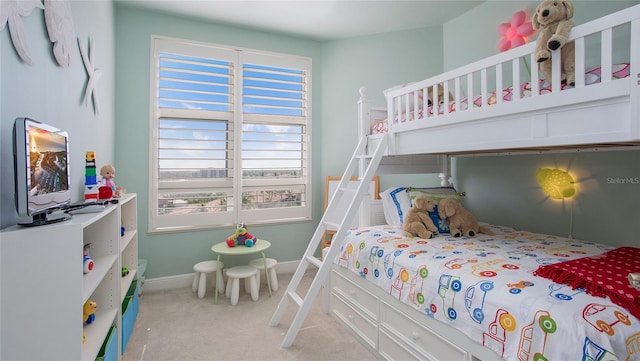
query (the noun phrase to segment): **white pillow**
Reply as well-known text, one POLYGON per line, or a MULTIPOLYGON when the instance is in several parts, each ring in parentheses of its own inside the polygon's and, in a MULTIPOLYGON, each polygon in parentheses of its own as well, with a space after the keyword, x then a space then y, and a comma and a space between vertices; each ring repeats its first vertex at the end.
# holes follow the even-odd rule
POLYGON ((411 201, 406 187, 392 187, 380 193, 380 196, 382 200, 383 210, 387 224, 393 226, 402 226, 403 216, 407 210, 411 208, 411 201))
POLYGON ((429 197, 437 205, 440 200, 444 198, 452 198, 461 203, 461 194, 456 191, 454 187, 437 187, 419 188, 415 188, 409 187, 407 190, 410 200, 413 200, 416 196, 421 195, 429 197))

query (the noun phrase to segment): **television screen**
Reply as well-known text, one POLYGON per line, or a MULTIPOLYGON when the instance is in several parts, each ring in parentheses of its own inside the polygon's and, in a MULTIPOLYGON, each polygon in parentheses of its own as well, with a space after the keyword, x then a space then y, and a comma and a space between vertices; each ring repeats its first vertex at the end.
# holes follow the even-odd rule
POLYGON ((68 134, 61 130, 28 118, 17 118, 14 125, 14 161, 16 197, 16 209, 20 217, 31 217, 31 221, 22 225, 40 225, 71 218, 68 214, 50 215, 54 211, 60 209, 69 204, 71 195, 69 187, 69 167, 68 134))

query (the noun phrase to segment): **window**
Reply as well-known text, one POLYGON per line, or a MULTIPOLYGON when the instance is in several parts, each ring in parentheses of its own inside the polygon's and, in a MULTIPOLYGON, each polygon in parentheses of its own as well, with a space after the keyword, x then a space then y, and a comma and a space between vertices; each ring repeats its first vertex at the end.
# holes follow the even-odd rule
POLYGON ((152 40, 150 163, 150 203, 149 228, 151 232, 233 226, 237 223, 260 224, 310 219, 311 180, 310 151, 310 130, 311 58, 264 52, 154 36, 152 40))

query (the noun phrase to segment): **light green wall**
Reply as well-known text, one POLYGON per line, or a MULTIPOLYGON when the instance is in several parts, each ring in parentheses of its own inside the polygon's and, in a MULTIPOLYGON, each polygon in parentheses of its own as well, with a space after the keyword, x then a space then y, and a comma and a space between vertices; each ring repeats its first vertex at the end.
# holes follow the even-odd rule
MULTIPOLYGON (((116 61, 117 74, 116 115, 116 145, 115 156, 118 169, 117 181, 128 190, 138 193, 139 247, 140 257, 148 260, 147 277, 151 278, 191 273, 193 265, 200 261, 211 259, 214 255, 210 248, 213 244, 225 240, 234 230, 230 228, 211 230, 151 235, 147 233, 149 205, 149 124, 150 44, 151 34, 285 53, 290 53, 313 58, 313 123, 312 128, 313 144, 319 149, 317 145, 322 143, 321 133, 322 103, 321 95, 322 83, 321 70, 321 44, 315 41, 282 36, 162 14, 149 11, 130 8, 116 5, 116 42, 117 46, 116 61)), ((251 226, 251 232, 261 238, 270 240, 272 245, 268 252, 270 256, 282 261, 299 260, 304 252, 320 217, 321 208, 316 207, 312 218, 316 221, 269 226, 251 226)), ((321 204, 322 189, 320 152, 315 151, 312 160, 314 186, 313 199, 315 204, 321 204)), ((238 258, 225 261, 227 265, 246 263, 250 258, 238 258)))
POLYGON ((522 155, 467 157, 457 159, 456 185, 458 189, 467 192, 463 204, 481 220, 491 223, 505 225, 536 232, 566 236, 570 235, 572 207, 573 202, 573 238, 619 246, 623 245, 640 246, 640 238, 636 226, 640 221, 640 150, 633 151, 551 154, 547 155, 522 155), (569 171, 576 182, 577 193, 571 202, 547 198, 536 181, 535 173, 538 168, 557 168, 569 171))
MULTIPOLYGON (((498 0, 490 0, 485 3, 471 10, 444 24, 443 28, 444 38, 444 70, 447 71, 498 53, 497 45, 500 39, 497 29, 500 23, 509 22, 514 13, 524 9, 531 17, 540 2, 527 0, 510 1, 498 0)), ((594 19, 640 3, 640 1, 621 1, 573 0, 574 10, 573 23, 579 25, 594 19)), ((534 34, 530 41, 535 41, 537 35, 534 34)))
MULTIPOLYGON (((320 150, 322 154, 322 175, 341 176, 357 144, 358 108, 359 88, 364 85, 367 89, 372 106, 386 107, 383 90, 396 85, 430 77, 442 72, 443 67, 441 54, 442 48, 442 27, 431 27, 418 29, 323 43, 322 72, 323 85, 322 94, 323 114, 321 125, 323 142, 320 150)), ((382 176, 380 189, 384 189, 397 179, 382 176)))
POLYGON ((0 33, 0 144, 0 228, 16 224, 18 220, 13 199, 14 195, 12 144, 12 128, 16 117, 29 117, 67 131, 70 139, 70 170, 73 202, 81 202, 84 197, 85 151, 94 151, 99 165, 114 163, 114 57, 115 49, 113 29, 113 7, 111 1, 71 1, 71 10, 73 15, 74 33, 71 51, 71 65, 67 68, 60 67, 53 56, 52 45, 48 37, 43 10, 37 8, 28 16, 21 16, 28 50, 33 61, 32 65, 23 63, 14 48, 8 25, 0 33), (81 39, 82 46, 88 53, 90 36, 95 42, 94 66, 103 72, 97 83, 97 92, 99 96, 100 114, 95 116, 92 104, 86 107, 82 102, 88 77, 82 61, 76 37, 81 39))

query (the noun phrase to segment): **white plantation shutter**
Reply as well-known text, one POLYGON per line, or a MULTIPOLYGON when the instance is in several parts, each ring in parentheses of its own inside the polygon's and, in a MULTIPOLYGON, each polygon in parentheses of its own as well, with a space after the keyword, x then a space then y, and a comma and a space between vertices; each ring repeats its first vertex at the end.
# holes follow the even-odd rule
POLYGON ((254 224, 310 219, 309 89, 311 62, 306 58, 236 49, 166 38, 153 37, 152 93, 151 178, 153 182, 150 192, 150 231, 219 227, 231 226, 239 222, 254 224))
POLYGON ((295 117, 299 119, 306 115, 304 97, 306 88, 304 72, 299 70, 271 67, 252 64, 243 64, 243 111, 248 117, 251 114, 258 114, 278 116, 286 116, 295 117))

